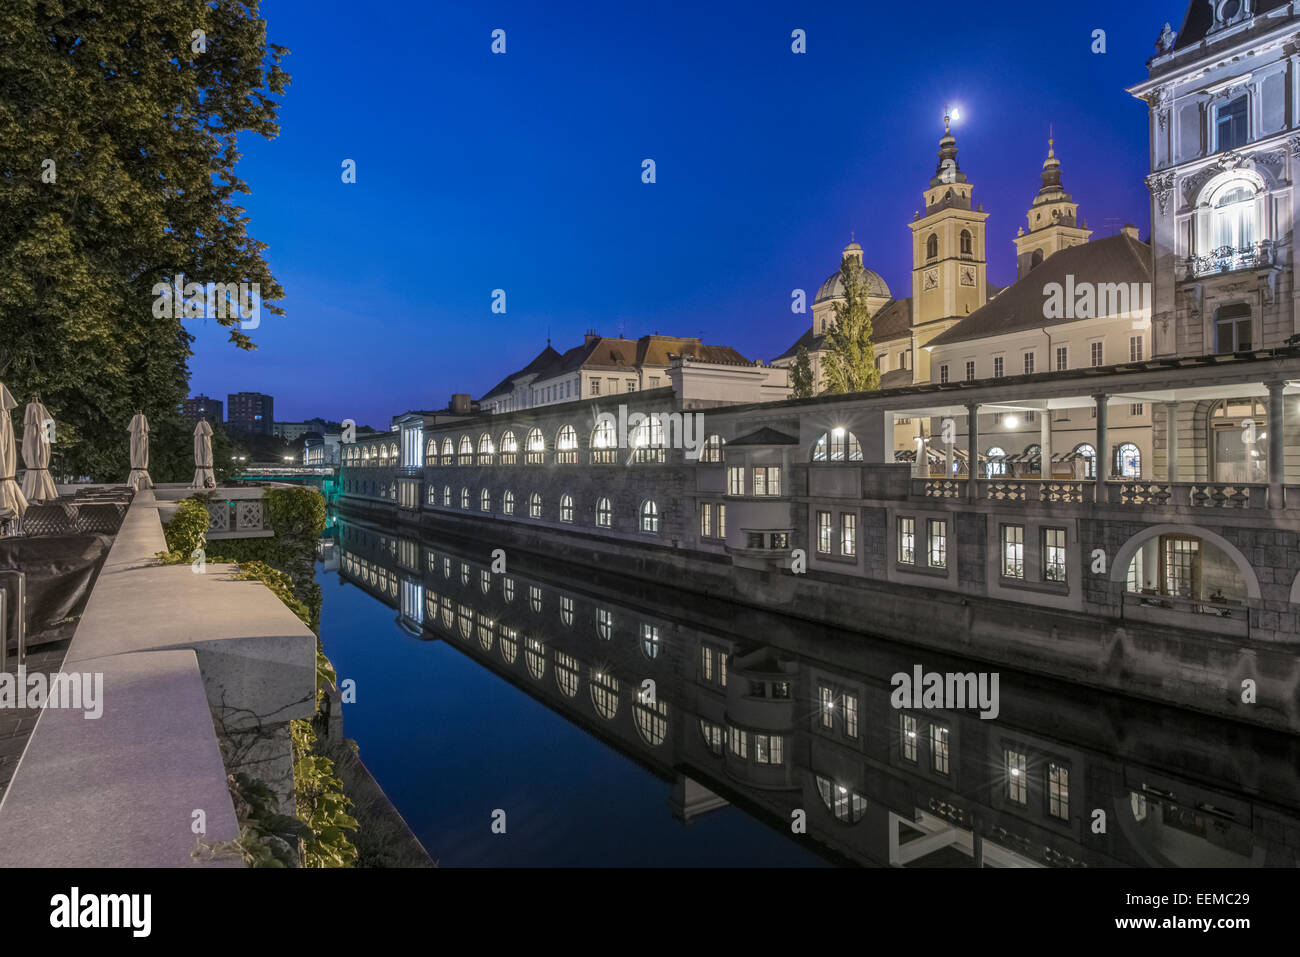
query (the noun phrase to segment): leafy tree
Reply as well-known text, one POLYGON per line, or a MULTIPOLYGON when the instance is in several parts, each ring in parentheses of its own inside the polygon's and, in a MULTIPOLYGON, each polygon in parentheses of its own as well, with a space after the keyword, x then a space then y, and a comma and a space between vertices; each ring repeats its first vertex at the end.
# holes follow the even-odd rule
POLYGON ((844 298, 831 304, 835 319, 829 324, 825 339, 826 352, 823 358, 828 393, 849 393, 876 390, 880 385, 880 371, 876 366, 872 337, 873 329, 867 306, 867 291, 863 267, 854 257, 844 257, 839 274, 844 298))
MULTIPOLYGON (((155 315, 156 283, 258 283, 263 311, 281 315, 282 290, 262 256, 266 245, 247 235, 248 218, 236 199, 249 188, 235 173, 238 133, 249 130, 271 139, 278 133, 276 100, 290 80, 279 64, 286 50, 268 42, 255 0, 144 0, 68 3, 51 0, 7 0, 0 7, 0 252, 0 362, 8 362, 7 385, 21 403, 38 391, 59 425, 54 452, 58 472, 119 481, 128 471, 128 422, 138 409, 151 421, 151 473, 155 456, 167 476, 185 459, 192 429, 184 429, 177 410, 188 389, 191 336, 178 316, 155 315)), ((240 349, 254 348, 234 313, 209 317, 230 328, 230 341, 240 349)))
POLYGON ((800 346, 796 353, 795 361, 790 371, 790 382, 792 389, 791 398, 810 398, 814 393, 814 377, 809 353, 805 346, 800 346))

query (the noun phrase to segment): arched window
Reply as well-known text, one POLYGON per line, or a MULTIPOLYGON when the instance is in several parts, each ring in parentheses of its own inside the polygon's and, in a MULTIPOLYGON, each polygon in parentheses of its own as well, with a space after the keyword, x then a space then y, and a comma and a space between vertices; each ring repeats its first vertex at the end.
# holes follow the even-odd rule
POLYGON ((862 451, 858 440, 855 435, 842 426, 823 434, 814 446, 812 454, 812 462, 827 462, 862 461, 862 451))
POLYGON ((426 464, 437 464, 437 440, 431 437, 428 441, 426 447, 426 464))
POLYGON ((462 487, 460 495, 460 507, 464 510, 468 510, 470 506, 470 490, 466 487, 462 487))
POLYGON ((641 624, 641 643, 643 652, 647 658, 653 659, 658 657, 662 646, 662 641, 659 627, 646 623, 641 624))
POLYGON ((480 510, 484 512, 491 512, 491 494, 489 489, 485 488, 480 491, 480 510))
POLYGON ((600 638, 604 640, 611 640, 614 626, 614 619, 613 614, 610 610, 603 608, 597 608, 597 633, 600 638))
POLYGON ((478 442, 477 457, 477 464, 484 465, 488 465, 492 464, 495 451, 491 437, 488 433, 483 433, 480 437, 478 442))
POLYGON ((667 716, 668 710, 666 702, 653 699, 648 692, 637 692, 633 707, 634 719, 638 731, 649 746, 659 746, 665 741, 668 728, 667 716))
POLYGON ((529 513, 531 518, 537 519, 542 517, 542 499, 539 492, 534 492, 530 494, 529 503, 529 513))
POLYGON ((512 465, 517 463, 518 444, 517 439, 513 431, 508 430, 501 436, 500 447, 500 463, 504 465, 512 465))
POLYGON ((560 464, 577 464, 578 442, 576 431, 571 425, 563 425, 557 434, 556 443, 556 462, 560 464))
POLYGON ((472 638, 474 629, 474 617, 472 609, 464 605, 458 605, 457 610, 458 614, 457 619, 458 629, 462 637, 467 640, 472 638))
POLYGON ((618 704, 619 683, 614 677, 592 668, 590 690, 594 708, 601 717, 611 719, 617 714, 618 704))
POLYGON ((389 458, 395 462, 398 457, 398 448, 395 442, 389 445, 389 458))
POLYGON ((838 822, 849 824, 856 824, 863 818, 867 804, 866 799, 860 794, 821 775, 815 776, 819 794, 824 805, 833 815, 838 822))
POLYGON ((937 234, 932 233, 927 240, 926 249, 926 254, 928 259, 932 259, 938 257, 939 245, 937 234))
POLYGON ((1006 453, 1004 449, 998 446, 994 446, 989 448, 986 454, 986 474, 988 478, 1004 475, 1006 474, 1006 453))
POLYGON ((572 523, 574 516, 574 508, 573 497, 566 493, 561 496, 560 503, 560 522, 572 523))
POLYGON ((535 427, 527 433, 525 444, 526 464, 542 464, 544 460, 545 441, 540 428, 535 427))
POLYGON ((1211 220, 1211 245, 1215 254, 1224 249, 1234 252, 1244 251, 1250 248, 1256 239, 1255 202, 1255 190, 1246 182, 1235 182, 1222 189, 1214 199, 1211 220))
POLYGON ((1123 477, 1136 479, 1141 477, 1141 452, 1137 445, 1130 443, 1122 443, 1116 450, 1115 473, 1123 477))
POLYGON ((545 646, 534 639, 527 639, 525 646, 525 658, 528 671, 536 680, 541 680, 545 672, 545 646))
POLYGON ((960 234, 960 252, 964 255, 971 255, 973 250, 973 240, 970 232, 963 229, 960 234))
POLYGON ((654 462, 662 462, 666 460, 664 449, 665 444, 663 420, 659 414, 648 415, 636 426, 631 435, 629 441, 633 449, 632 460, 637 463, 654 462))
POLYGON ((449 485, 445 485, 443 490, 442 503, 443 507, 451 507, 452 501, 452 492, 449 485))
POLYGON ((473 464, 473 450, 472 441, 468 435, 462 435, 459 441, 457 460, 457 465, 468 465, 473 464))
POLYGON ((518 651, 517 632, 513 629, 502 626, 499 637, 498 648, 504 661, 509 664, 513 664, 517 658, 518 651))
POLYGON ((647 500, 642 503, 640 511, 640 526, 642 532, 653 533, 657 534, 659 531, 659 510, 656 502, 651 500, 647 500))
POLYGON ((1031 270, 1042 263, 1044 258, 1043 251, 1040 249, 1035 249, 1031 256, 1031 270))
POLYGON ((720 463, 724 461, 724 451, 725 439, 718 434, 712 434, 706 437, 702 447, 699 461, 708 464, 720 463))
POLYGON ((1075 447, 1073 452, 1084 459, 1085 463, 1084 473, 1087 478, 1096 478, 1096 451, 1092 445, 1084 443, 1075 447))
POLYGON ((441 465, 450 465, 455 463, 453 440, 449 437, 445 437, 442 444, 441 461, 441 465))
POLYGON ((599 498, 596 508, 596 526, 606 528, 612 527, 612 504, 610 499, 606 497, 599 498))
POLYGON ((512 491, 507 490, 503 493, 502 506, 503 515, 514 515, 515 497, 512 491))
POLYGON ((557 685, 564 694, 569 697, 574 697, 579 689, 580 680, 579 665, 577 659, 567 654, 557 651, 555 658, 555 672, 557 685))

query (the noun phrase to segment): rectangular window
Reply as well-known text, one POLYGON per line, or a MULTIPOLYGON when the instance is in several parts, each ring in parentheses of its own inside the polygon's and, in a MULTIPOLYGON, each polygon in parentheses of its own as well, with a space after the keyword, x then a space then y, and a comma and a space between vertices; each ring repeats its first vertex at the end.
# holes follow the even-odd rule
POLYGON ((1028 424, 1033 424, 1036 420, 1036 411, 1026 411, 1024 414, 1024 421, 1028 424))
POLYGON ((607 390, 607 394, 611 395, 616 394, 618 380, 613 377, 606 377, 607 390))
POLYGON ((590 395, 601 395, 600 384, 600 380, 596 378, 592 378, 589 382, 590 390, 590 395))
POLYGON ((917 736, 917 722, 915 716, 904 714, 900 716, 900 752, 903 759, 916 764, 918 747, 917 736))
POLYGON ((1135 403, 1130 405, 1130 416, 1140 416, 1144 414, 1144 403, 1135 403))
POLYGON ((1001 525, 1002 555, 1001 573, 1003 578, 1024 579, 1024 525, 1001 525))
POLYGON ((1000 426, 1003 421, 1003 417, 1005 413, 1001 412, 997 412, 993 414, 993 422, 995 426, 1000 426))
POLYGON ((712 537, 713 531, 713 509, 714 507, 712 503, 703 503, 701 506, 701 528, 700 533, 702 537, 712 537))
POLYGON ((1048 765, 1048 808, 1050 816, 1063 820, 1069 821, 1069 768, 1053 762, 1048 765))
POLYGON ((780 467, 772 466, 765 467, 754 467, 753 472, 753 495, 758 496, 764 495, 777 496, 781 495, 780 467))
POLYGON ((742 758, 747 758, 747 751, 748 735, 739 729, 731 727, 728 729, 729 735, 729 746, 732 753, 742 758))
POLYGON ((1044 528, 1043 533, 1043 581, 1063 583, 1067 581, 1066 549, 1066 530, 1059 528, 1044 528))
POLYGON ((832 514, 827 511, 817 511, 817 552, 828 555, 831 551, 832 519, 832 514))
POLYGON ((1130 362, 1141 361, 1143 358, 1143 340, 1141 336, 1130 337, 1130 362))
POLYGON ((1026 756, 1022 753, 1008 749, 1004 751, 1007 776, 1007 799, 1013 803, 1023 806, 1027 805, 1028 795, 1026 764, 1026 756))
POLYGON ((1000 356, 996 356, 994 359, 994 377, 997 378, 1004 376, 1004 357, 1000 356))
POLYGON ((1023 358, 1024 374, 1032 374, 1035 370, 1035 353, 1031 352, 1025 352, 1023 358))
POLYGON ((1248 121, 1247 111, 1248 97, 1243 95, 1216 110, 1216 150, 1220 151, 1238 148, 1245 145, 1248 139, 1248 121))
POLYGON ((941 364, 940 369, 940 383, 949 383, 949 368, 948 364, 941 364))
POLYGON ((858 738, 858 701, 856 696, 846 694, 843 699, 844 703, 844 733, 848 738, 858 738))
POLYGON ((1068 367, 1068 347, 1059 345, 1056 349, 1056 367, 1057 371, 1065 371, 1068 367))
POLYGON ((660 383, 660 377, 652 376, 649 380, 650 388, 654 389, 659 387, 660 383))
POLYGON ((965 377, 967 381, 973 381, 975 378, 975 363, 972 359, 965 362, 965 377))
POLYGON ((631 393, 637 391, 637 381, 634 379, 627 379, 626 382, 626 392, 631 393))
POLYGON ((943 775, 949 775, 949 728, 943 725, 936 723, 930 726, 931 767, 934 771, 943 775))
POLYGON ((928 519, 929 566, 935 568, 946 568, 946 520, 928 519))
POLYGON ((1226 354, 1252 351, 1252 323, 1250 318, 1231 318, 1216 320, 1216 354, 1226 354))
POLYGON ((745 471, 743 467, 736 466, 728 468, 728 495, 744 495, 745 491, 745 471))
POLYGON ((820 711, 821 713, 820 723, 823 728, 828 729, 833 728, 835 706, 834 701, 835 695, 831 688, 824 686, 819 686, 819 692, 821 707, 820 711))
POLYGON ((915 519, 910 517, 899 517, 898 522, 898 563, 911 565, 915 563, 915 519))
POLYGON ((718 522, 718 538, 726 539, 726 504, 721 504, 717 506, 718 522))
POLYGON ((778 735, 755 734, 755 760, 756 764, 773 765, 779 765, 783 763, 782 753, 783 749, 782 737, 778 735))
POLYGON ((1091 364, 1094 368, 1103 365, 1103 342, 1094 342, 1090 344, 1091 364))
POLYGON ((852 513, 841 513, 841 527, 840 550, 841 555, 848 557, 856 556, 856 515, 852 513))

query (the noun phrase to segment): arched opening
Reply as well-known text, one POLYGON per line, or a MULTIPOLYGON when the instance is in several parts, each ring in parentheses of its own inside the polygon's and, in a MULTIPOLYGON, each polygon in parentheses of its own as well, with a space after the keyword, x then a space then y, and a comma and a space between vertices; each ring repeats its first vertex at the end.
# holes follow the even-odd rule
POLYGON ((1085 443, 1080 443, 1073 451, 1074 455, 1078 457, 1083 463, 1082 469, 1083 477, 1091 479, 1096 477, 1096 450, 1092 445, 1085 443))
POLYGON ((985 453, 986 463, 986 477, 991 479, 997 476, 1006 475, 1006 451, 1002 447, 993 446, 985 453))
POLYGON ((1123 443, 1117 447, 1115 454, 1114 472, 1122 477, 1132 479, 1140 479, 1142 474, 1141 465, 1141 451, 1135 443, 1123 443))
POLYGON ((933 233, 927 238, 926 253, 928 259, 932 259, 938 256, 939 243, 937 235, 933 233))
MULTIPOLYGON (((1245 606, 1248 600, 1261 598, 1258 580, 1246 557, 1232 544, 1215 532, 1193 526, 1160 525, 1150 527, 1132 537, 1121 548, 1111 569, 1111 580, 1123 583, 1125 593, 1142 596, 1136 603, 1141 608, 1160 608, 1198 615, 1216 616, 1244 625, 1247 617, 1245 606)), ((1229 622, 1223 622, 1221 628, 1226 631, 1229 622)))
POLYGON ((960 234, 960 250, 962 255, 968 256, 972 254, 973 248, 973 239, 971 233, 967 230, 963 229, 960 234))

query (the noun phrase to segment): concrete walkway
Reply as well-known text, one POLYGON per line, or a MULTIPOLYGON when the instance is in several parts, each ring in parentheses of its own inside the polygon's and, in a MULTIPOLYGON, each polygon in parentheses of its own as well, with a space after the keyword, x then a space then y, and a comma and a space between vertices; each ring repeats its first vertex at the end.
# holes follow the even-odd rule
POLYGON ((87 720, 84 709, 44 707, 0 806, 0 866, 239 866, 238 858, 194 860, 196 810, 204 813, 207 844, 236 839, 238 829, 218 739, 254 735, 259 743, 240 752, 258 758, 239 767, 283 793, 292 783, 287 721, 314 714, 316 637, 260 582, 235 580, 230 565, 210 565, 199 575, 189 565, 158 566, 153 555, 165 549, 155 496, 149 491, 137 493, 93 589, 63 665, 64 674, 103 674, 102 717, 87 720))

